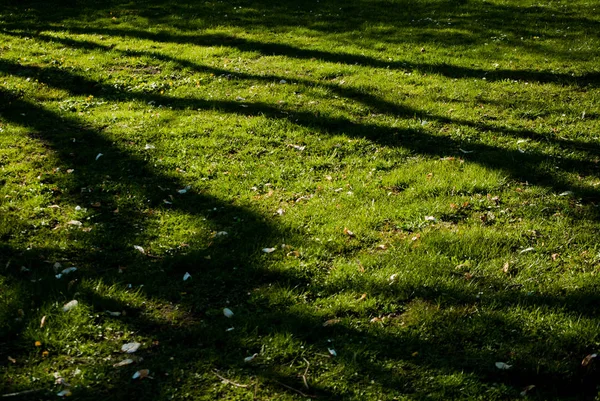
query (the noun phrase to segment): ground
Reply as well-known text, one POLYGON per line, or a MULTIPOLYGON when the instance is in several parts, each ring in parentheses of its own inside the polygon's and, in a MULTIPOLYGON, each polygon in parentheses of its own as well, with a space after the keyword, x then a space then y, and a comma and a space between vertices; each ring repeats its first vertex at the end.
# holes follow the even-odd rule
POLYGON ((0 6, 0 380, 0 393, 16 399, 132 400, 303 400, 422 400, 593 399, 598 397, 600 332, 600 250, 598 245, 600 188, 600 1, 464 0, 290 0, 174 1, 4 0, 0 6))

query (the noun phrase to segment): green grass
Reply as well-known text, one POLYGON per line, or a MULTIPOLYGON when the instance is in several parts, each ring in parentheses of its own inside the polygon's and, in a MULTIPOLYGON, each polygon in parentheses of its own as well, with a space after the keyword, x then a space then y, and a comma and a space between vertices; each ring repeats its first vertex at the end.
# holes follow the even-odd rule
POLYGON ((600 361, 581 366, 583 358, 600 350, 599 220, 600 188, 600 1, 465 0, 197 1, 138 0, 3 1, 0 12, 0 394, 25 392, 12 399, 53 399, 66 387, 77 400, 287 400, 315 398, 326 400, 415 400, 598 399, 600 361), (135 354, 122 355, 120 346, 133 341, 143 344, 135 354), (139 369, 149 369, 152 379, 131 379, 139 369), (66 313, 61 306, 75 298, 79 305, 66 313), (78 269, 58 279, 54 276, 72 265, 78 269), (113 367, 127 357, 135 361, 128 366, 113 367), (496 368, 497 361, 513 366, 506 371, 496 368), (230 320, 222 314, 226 306, 235 313, 230 320), (55 383, 62 376, 71 387, 55 383))

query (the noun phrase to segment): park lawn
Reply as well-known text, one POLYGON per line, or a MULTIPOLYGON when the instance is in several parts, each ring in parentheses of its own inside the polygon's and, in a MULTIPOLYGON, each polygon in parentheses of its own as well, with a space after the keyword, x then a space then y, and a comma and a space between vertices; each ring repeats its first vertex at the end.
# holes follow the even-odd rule
POLYGON ((600 1, 462 0, 287 0, 177 1, 3 0, 0 11, 0 394, 19 393, 11 399, 56 399, 59 393, 77 400, 301 400, 418 400, 595 399, 600 381, 600 284, 600 209, 600 1), (140 343, 131 355, 120 351, 124 343, 140 343), (78 304, 65 312, 63 306, 74 299, 78 304))

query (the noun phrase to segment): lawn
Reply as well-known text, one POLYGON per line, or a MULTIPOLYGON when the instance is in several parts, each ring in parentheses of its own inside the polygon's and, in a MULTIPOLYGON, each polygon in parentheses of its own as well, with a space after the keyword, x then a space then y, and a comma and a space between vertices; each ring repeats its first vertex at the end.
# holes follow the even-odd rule
POLYGON ((68 396, 74 400, 420 400, 599 400, 600 348, 600 0, 310 0, 167 1, 3 0, 0 5, 0 393, 9 399, 44 400, 68 396))

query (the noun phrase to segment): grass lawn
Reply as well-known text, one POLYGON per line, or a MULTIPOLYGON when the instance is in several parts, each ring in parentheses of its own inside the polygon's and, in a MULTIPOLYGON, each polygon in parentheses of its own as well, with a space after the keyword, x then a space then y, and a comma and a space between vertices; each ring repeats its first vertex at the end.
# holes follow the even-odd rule
POLYGON ((0 5, 0 394, 12 399, 45 400, 68 394, 74 400, 419 400, 599 400, 600 354, 600 0, 280 0, 182 1, 1 0, 0 5), (128 343, 137 343, 135 353, 121 350, 128 343))

